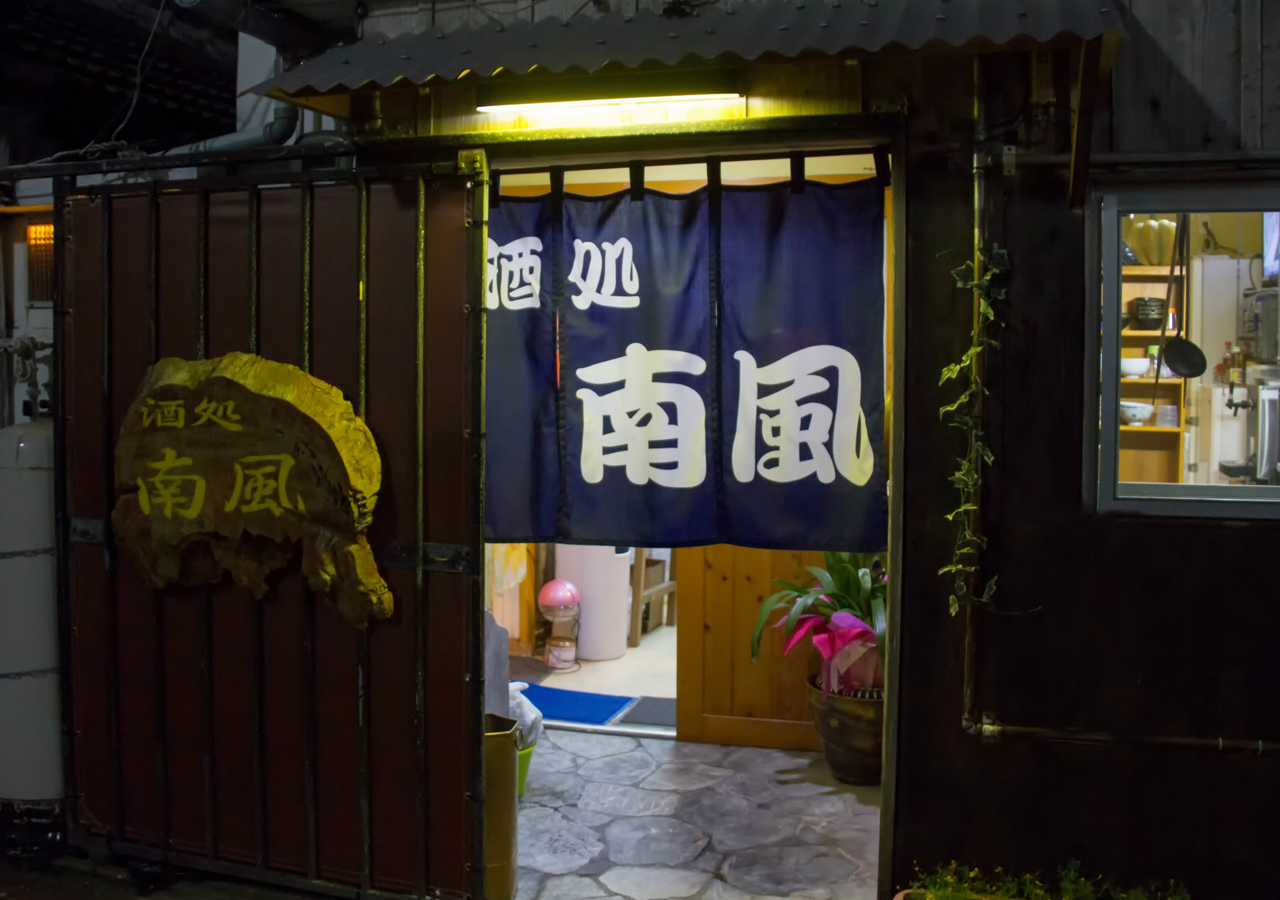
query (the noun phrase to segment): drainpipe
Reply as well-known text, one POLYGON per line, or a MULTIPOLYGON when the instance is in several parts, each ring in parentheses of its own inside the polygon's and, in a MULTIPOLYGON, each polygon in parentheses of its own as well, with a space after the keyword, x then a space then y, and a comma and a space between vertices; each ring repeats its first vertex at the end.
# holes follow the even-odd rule
POLYGON ((297 131, 300 113, 300 108, 277 100, 273 118, 259 129, 248 129, 169 149, 159 155, 173 155, 279 146, 285 144, 297 131))

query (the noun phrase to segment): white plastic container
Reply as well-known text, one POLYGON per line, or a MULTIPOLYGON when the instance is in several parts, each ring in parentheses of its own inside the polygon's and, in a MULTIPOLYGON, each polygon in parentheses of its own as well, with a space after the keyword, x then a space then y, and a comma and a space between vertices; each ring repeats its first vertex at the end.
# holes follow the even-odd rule
POLYGON ((573 583, 581 593, 580 619, 577 646, 577 658, 587 660, 606 660, 621 657, 626 651, 630 578, 629 552, 618 553, 615 548, 556 544, 556 577, 573 583))
POLYGON ((0 543, 0 800, 40 803, 59 800, 63 794, 55 554, 53 425, 47 418, 0 430, 0 543))

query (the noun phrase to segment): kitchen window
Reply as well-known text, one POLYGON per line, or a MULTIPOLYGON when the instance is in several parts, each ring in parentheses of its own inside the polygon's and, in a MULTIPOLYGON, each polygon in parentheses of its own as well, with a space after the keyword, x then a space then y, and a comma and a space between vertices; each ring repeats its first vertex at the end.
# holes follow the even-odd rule
POLYGON ((1099 439, 1085 453, 1097 466, 1097 504, 1099 511, 1230 518, 1280 518, 1280 186, 1255 185, 1106 188, 1098 193, 1093 210, 1099 229, 1101 315, 1096 358, 1100 360, 1097 405, 1087 404, 1099 439))

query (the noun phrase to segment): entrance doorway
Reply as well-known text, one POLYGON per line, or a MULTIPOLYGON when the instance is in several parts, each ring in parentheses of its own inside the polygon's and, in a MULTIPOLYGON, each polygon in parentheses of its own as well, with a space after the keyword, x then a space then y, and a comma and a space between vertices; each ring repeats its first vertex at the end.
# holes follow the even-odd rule
MULTIPOLYGON (((817 667, 806 646, 784 654, 781 630, 767 629, 758 659, 752 659, 751 639, 760 605, 777 590, 775 580, 796 581, 809 565, 823 565, 822 553, 804 549, 770 550, 724 545, 675 548, 573 547, 529 544, 493 546, 495 619, 509 631, 511 681, 530 685, 525 696, 546 703, 548 727, 532 755, 519 815, 520 888, 521 900, 621 896, 651 900, 669 897, 803 896, 817 900, 875 897, 879 835, 880 789, 840 784, 829 772, 809 708, 807 683, 817 667), (600 621, 550 622, 538 609, 538 595, 545 582, 583 565, 613 583, 615 653, 601 659, 581 632, 600 621), (567 665, 557 638, 571 632, 580 639, 567 665), (505 561, 513 558, 527 568, 518 580, 505 561), (672 588, 650 598, 646 592, 669 583, 672 588)), ((837 184, 874 177, 876 164, 869 154, 844 154, 806 158, 805 179, 837 184)), ((787 181, 795 176, 792 158, 721 163, 722 183, 748 185, 787 181)), ((672 193, 696 192, 707 185, 704 164, 645 165, 644 187, 672 193)), ((631 189, 632 168, 565 171, 565 194, 604 195, 631 189)), ((530 197, 551 191, 549 171, 501 172, 500 195, 530 197)), ((602 614, 587 597, 579 614, 587 621, 602 614)), ((891 249, 886 239, 885 296, 890 296, 891 249)), ((892 344, 886 332, 885 389, 888 394, 892 344)))

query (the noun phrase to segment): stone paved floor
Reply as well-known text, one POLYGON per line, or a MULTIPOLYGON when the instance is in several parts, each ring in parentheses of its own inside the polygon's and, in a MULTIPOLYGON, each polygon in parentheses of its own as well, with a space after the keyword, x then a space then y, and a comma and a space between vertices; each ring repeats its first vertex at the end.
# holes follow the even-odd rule
POLYGON ((518 820, 519 882, 516 900, 591 900, 595 898, 733 900, 782 897, 797 900, 874 900, 876 887, 879 811, 879 788, 851 788, 835 782, 819 754, 693 744, 672 741, 548 730, 534 754, 518 820))

